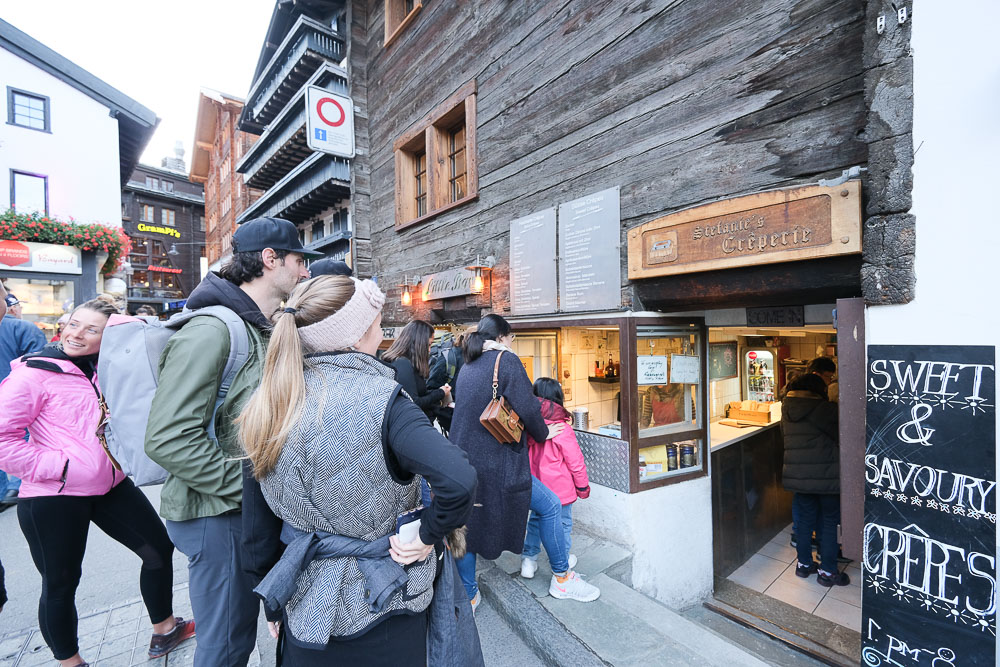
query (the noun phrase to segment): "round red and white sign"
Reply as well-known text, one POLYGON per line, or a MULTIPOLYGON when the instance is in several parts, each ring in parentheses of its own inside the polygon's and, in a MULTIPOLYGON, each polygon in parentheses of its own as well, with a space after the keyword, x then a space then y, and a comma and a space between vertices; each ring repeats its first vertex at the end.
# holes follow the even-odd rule
POLYGON ((323 97, 318 100, 316 104, 316 112, 321 121, 332 127, 338 127, 343 124, 346 119, 346 114, 341 104, 334 99, 329 97, 323 97), (339 114, 339 118, 332 120, 324 114, 324 105, 333 105, 339 114))
POLYGON ((748 358, 752 360, 755 360, 757 357, 757 353, 752 351, 748 353, 748 358))

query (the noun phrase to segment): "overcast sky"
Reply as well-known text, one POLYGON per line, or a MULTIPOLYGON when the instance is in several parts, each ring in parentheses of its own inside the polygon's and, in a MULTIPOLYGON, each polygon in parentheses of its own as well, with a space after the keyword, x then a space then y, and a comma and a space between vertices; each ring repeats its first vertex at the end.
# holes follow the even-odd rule
POLYGON ((173 0, 164 3, 145 0, 47 0, 21 3, 0 2, 0 17, 153 111, 161 120, 140 161, 159 167, 161 158, 173 154, 174 141, 183 140, 187 167, 190 162, 199 89, 205 86, 244 98, 249 89, 254 68, 261 49, 275 0, 173 0))

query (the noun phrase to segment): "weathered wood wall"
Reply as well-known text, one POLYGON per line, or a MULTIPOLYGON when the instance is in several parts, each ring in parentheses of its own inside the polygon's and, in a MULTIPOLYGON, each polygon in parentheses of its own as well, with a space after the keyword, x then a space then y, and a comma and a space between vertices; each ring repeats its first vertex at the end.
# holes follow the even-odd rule
POLYGON ((367 31, 368 12, 364 2, 347 3, 346 23, 348 32, 347 51, 349 89, 354 105, 355 141, 357 158, 351 162, 351 185, 350 208, 352 227, 352 240, 355 276, 368 277, 373 273, 372 263, 370 185, 368 98, 367 66, 369 38, 367 31))
MULTIPOLYGON (((402 282, 402 277, 461 265, 479 254, 497 256, 492 305, 501 313, 507 304, 508 231, 511 219, 614 185, 620 185, 623 230, 672 211, 721 198, 818 180, 867 161, 867 147, 860 135, 866 123, 862 58, 863 4, 857 0, 765 0, 722 2, 711 0, 482 0, 475 2, 428 1, 414 22, 389 48, 383 48, 383 0, 354 0, 355 17, 366 16, 368 162, 371 172, 370 223, 374 272, 386 287, 402 282), (479 200, 400 232, 394 229, 392 141, 471 78, 478 82, 479 200)), ((390 310, 386 322, 430 315, 422 309, 390 310)), ((469 306, 490 307, 487 297, 469 301, 469 306)), ((623 294, 627 306, 634 294, 626 281, 623 294)))

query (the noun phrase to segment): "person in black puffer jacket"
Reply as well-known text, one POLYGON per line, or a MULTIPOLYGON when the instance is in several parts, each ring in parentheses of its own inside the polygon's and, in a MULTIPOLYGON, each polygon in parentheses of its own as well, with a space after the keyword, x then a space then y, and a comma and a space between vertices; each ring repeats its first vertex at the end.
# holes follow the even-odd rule
POLYGON ((783 485, 785 489, 795 493, 793 502, 798 519, 796 526, 798 564, 796 574, 805 579, 818 570, 817 582, 824 586, 846 585, 850 582, 847 574, 838 572, 837 565, 838 542, 837 529, 840 519, 840 484, 838 428, 838 406, 827 399, 827 388, 821 377, 811 373, 799 377, 790 384, 782 404, 781 428, 784 441, 783 485), (812 558, 811 535, 816 529, 820 548, 820 563, 818 569, 812 558), (815 526, 818 514, 820 525, 815 526))

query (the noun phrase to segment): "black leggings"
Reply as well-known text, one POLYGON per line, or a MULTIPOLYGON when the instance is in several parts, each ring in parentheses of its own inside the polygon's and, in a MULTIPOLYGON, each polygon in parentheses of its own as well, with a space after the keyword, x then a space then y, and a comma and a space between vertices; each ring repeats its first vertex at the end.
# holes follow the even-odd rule
MULTIPOLYGON (((337 664, 354 665, 406 667, 422 667, 426 665, 426 655, 428 616, 427 611, 416 614, 397 614, 382 621, 360 636, 349 640, 331 639, 323 650, 300 647, 285 636, 279 649, 281 667, 324 667, 337 664)), ((283 625, 282 632, 286 634, 287 630, 283 625)))
MULTIPOLYGON (((57 661, 68 659, 78 653, 77 618, 74 595, 80 580, 90 521, 109 536, 129 548, 141 558, 140 590, 152 623, 162 622, 172 616, 172 559, 173 547, 163 524, 145 495, 127 479, 103 496, 47 496, 21 499, 17 505, 18 519, 35 565, 42 577, 42 589, 39 605, 39 622, 42 635, 57 661)), ((117 573, 103 572, 102 576, 115 577, 117 573)))

